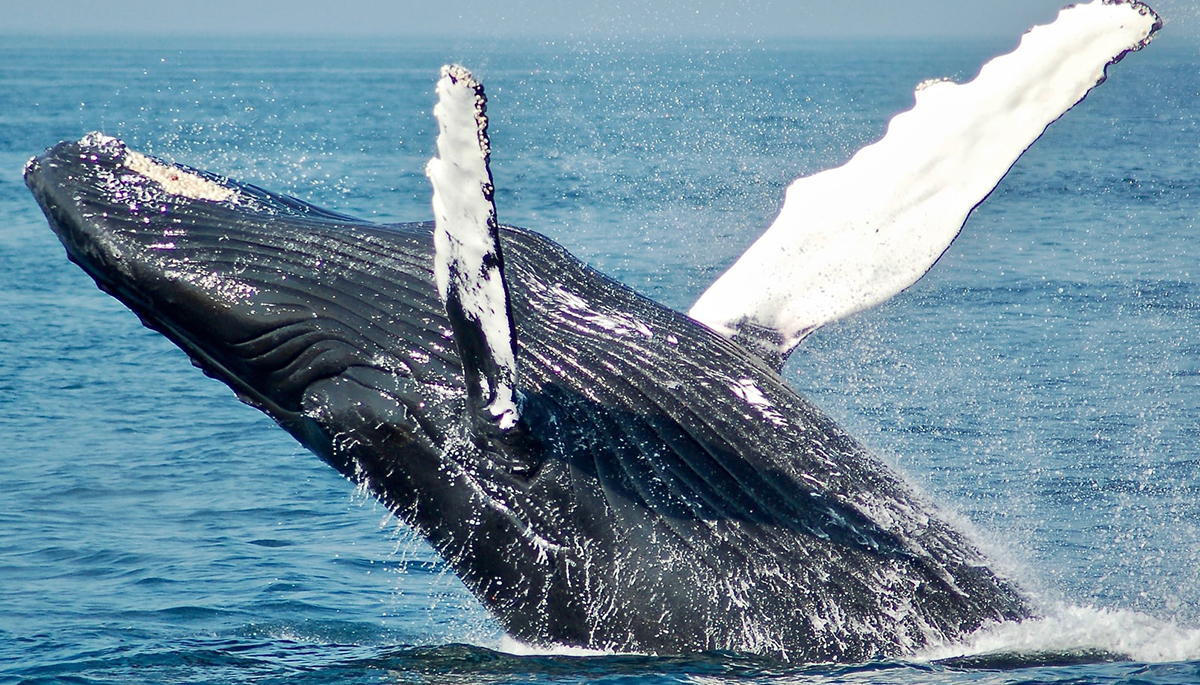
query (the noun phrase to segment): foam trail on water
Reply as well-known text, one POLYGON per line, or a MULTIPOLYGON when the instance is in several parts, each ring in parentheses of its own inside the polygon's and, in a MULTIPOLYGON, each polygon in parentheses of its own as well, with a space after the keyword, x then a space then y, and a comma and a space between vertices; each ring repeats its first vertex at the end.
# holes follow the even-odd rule
POLYGON ((553 656, 592 657, 613 656, 619 653, 609 650, 601 650, 561 645, 553 645, 535 646, 521 641, 504 633, 495 644, 484 645, 493 650, 517 656, 553 656))
POLYGON ((1187 628, 1135 611, 1063 604, 1053 608, 1040 618, 996 625, 980 630, 961 642, 929 648, 917 655, 920 660, 938 660, 985 655, 1101 652, 1146 663, 1180 662, 1200 659, 1200 628, 1187 628))

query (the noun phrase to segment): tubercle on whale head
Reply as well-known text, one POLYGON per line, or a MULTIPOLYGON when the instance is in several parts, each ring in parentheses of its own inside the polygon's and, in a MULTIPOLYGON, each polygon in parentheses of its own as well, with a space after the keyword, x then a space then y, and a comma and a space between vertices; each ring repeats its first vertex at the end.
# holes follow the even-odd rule
POLYGON ((124 163, 127 168, 147 178, 155 181, 168 193, 194 199, 237 202, 237 194, 235 190, 174 166, 164 165, 145 155, 126 149, 124 163))

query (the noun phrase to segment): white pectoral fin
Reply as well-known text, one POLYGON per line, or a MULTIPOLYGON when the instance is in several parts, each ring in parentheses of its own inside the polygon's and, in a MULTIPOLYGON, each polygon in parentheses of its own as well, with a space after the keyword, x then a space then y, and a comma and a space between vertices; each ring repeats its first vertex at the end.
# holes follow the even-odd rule
POLYGON ((426 172, 432 184, 435 222, 435 276, 463 365, 469 408, 477 425, 503 434, 515 428, 520 420, 514 329, 510 311, 493 196, 485 98, 482 85, 462 66, 444 66, 437 88, 439 100, 434 110, 439 125, 438 156, 430 160, 426 172))
POLYGON ((989 61, 971 83, 933 82, 917 88, 915 107, 893 118, 883 139, 858 151, 846 165, 793 181, 776 221, 695 303, 688 315, 724 335, 741 340, 770 360, 782 361, 805 336, 821 326, 887 300, 919 280, 955 239, 973 208, 983 201, 1023 152, 1054 122, 1104 79, 1107 66, 1147 44, 1162 22, 1151 9, 1137 1, 1098 0, 1064 9, 1053 23, 1028 31, 1015 51, 989 61))

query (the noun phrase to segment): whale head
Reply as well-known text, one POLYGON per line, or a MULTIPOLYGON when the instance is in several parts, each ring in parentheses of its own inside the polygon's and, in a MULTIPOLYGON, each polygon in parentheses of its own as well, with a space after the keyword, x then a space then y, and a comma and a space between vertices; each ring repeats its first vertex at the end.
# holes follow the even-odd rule
MULTIPOLYGON (((414 359, 394 351, 407 348, 420 359, 431 358, 446 346, 434 325, 404 326, 405 317, 388 317, 377 332, 362 325, 385 318, 378 312, 338 309, 339 289, 358 290, 368 287, 335 266, 341 259, 370 259, 371 236, 354 234, 365 226, 310 205, 136 153, 116 139, 93 132, 77 142, 64 143, 29 161, 24 176, 71 260, 84 269, 101 289, 128 305, 147 326, 164 334, 186 351, 199 368, 229 383, 242 400, 263 410, 303 440, 313 440, 312 418, 324 409, 313 402, 314 390, 359 367, 387 371, 393 398, 403 407, 416 408, 422 401, 404 381, 414 377, 414 359), (419 338, 406 345, 390 345, 391 354, 378 345, 402 341, 407 334, 419 338)), ((427 280, 422 237, 399 231, 387 235, 395 260, 404 260, 407 236, 414 247, 410 263, 392 262, 389 277, 397 288, 427 280)), ((391 422, 392 438, 419 452, 434 439, 415 421, 391 422)), ((420 285, 411 292, 416 299, 429 295, 420 285)), ((320 454, 330 459, 338 450, 324 449, 320 454)))

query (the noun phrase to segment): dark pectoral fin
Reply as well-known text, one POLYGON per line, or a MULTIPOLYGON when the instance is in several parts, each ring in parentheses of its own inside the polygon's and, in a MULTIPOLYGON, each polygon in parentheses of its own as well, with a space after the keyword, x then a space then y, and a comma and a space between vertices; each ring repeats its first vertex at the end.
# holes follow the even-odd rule
POLYGON ((468 396, 468 410, 475 429, 495 438, 521 432, 521 401, 517 386, 516 347, 494 205, 487 133, 486 101, 481 84, 463 67, 445 67, 437 88, 439 101, 434 111, 439 123, 438 156, 430 160, 427 171, 434 190, 433 203, 435 218, 435 275, 462 361, 468 396))

